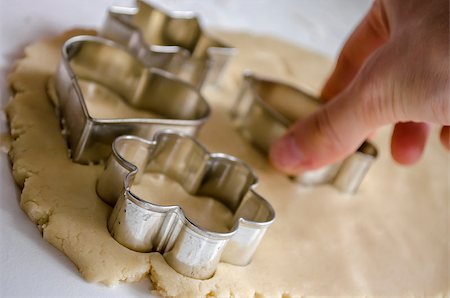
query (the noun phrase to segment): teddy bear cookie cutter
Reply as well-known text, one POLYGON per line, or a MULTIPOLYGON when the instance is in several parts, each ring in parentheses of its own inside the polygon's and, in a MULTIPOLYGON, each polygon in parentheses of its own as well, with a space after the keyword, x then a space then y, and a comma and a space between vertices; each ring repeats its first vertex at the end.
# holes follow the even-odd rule
POLYGON ((167 129, 171 129, 184 132, 189 135, 195 135, 200 127, 209 117, 210 107, 198 90, 190 84, 165 71, 155 68, 148 68, 125 48, 112 41, 96 36, 75 36, 66 41, 62 48, 62 56, 54 78, 54 86, 58 100, 63 126, 67 134, 67 138, 71 157, 75 162, 84 163, 97 162, 107 158, 111 152, 111 143, 118 135, 131 134, 150 139, 156 131, 167 129), (84 97, 94 92, 106 92, 111 96, 115 96, 131 107, 154 114, 153 118, 107 118, 95 117, 90 114, 84 97), (80 87, 84 84, 84 90, 80 87))
POLYGON ((210 153, 195 139, 179 132, 163 131, 157 133, 151 141, 134 136, 120 136, 113 142, 111 155, 97 184, 97 193, 106 202, 115 206, 108 220, 108 227, 111 234, 118 242, 130 249, 141 252, 160 252, 171 267, 183 275, 198 279, 207 279, 213 275, 219 262, 223 262, 243 266, 249 263, 266 231, 275 219, 275 212, 270 203, 254 190, 258 179, 249 166, 237 158, 221 153, 210 153), (234 215, 232 224, 226 232, 211 231, 197 225, 185 216, 180 206, 164 206, 151 203, 151 198, 138 197, 130 188, 144 172, 161 173, 176 181, 189 193, 195 195, 208 196, 217 200, 226 206, 234 215))
POLYGON ((206 33, 197 14, 191 11, 169 11, 144 1, 138 0, 135 7, 111 6, 100 32, 101 35, 125 46, 143 61, 146 65, 166 70, 199 88, 205 83, 218 83, 231 57, 235 55, 236 49, 206 33))

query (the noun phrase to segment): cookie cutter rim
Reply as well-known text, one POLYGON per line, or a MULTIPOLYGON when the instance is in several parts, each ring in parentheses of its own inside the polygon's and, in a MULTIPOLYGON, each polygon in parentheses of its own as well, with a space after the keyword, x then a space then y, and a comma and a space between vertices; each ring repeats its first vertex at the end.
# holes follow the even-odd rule
MULTIPOLYGON (((243 71, 243 84, 239 92, 236 100, 230 112, 231 119, 237 127, 243 137, 249 140, 256 148, 267 154, 269 145, 287 131, 292 122, 280 112, 270 105, 268 101, 264 99, 256 89, 256 84, 263 84, 275 86, 275 88, 283 88, 291 92, 296 93, 296 100, 302 101, 307 100, 313 106, 317 106, 310 113, 319 108, 322 103, 321 101, 299 88, 283 81, 270 78, 255 74, 249 70, 243 71), (248 115, 255 106, 259 106, 269 117, 264 120, 266 125, 273 127, 277 127, 277 132, 272 135, 268 136, 263 144, 252 134, 251 129, 245 122, 252 117, 248 115)), ((330 184, 339 190, 345 193, 352 194, 356 193, 364 177, 378 154, 376 146, 365 140, 358 149, 346 158, 336 163, 313 170, 303 172, 295 176, 287 176, 303 185, 311 185, 330 184)), ((262 122, 261 118, 256 120, 262 122)))
MULTIPOLYGON (((121 51, 136 59, 135 55, 126 48, 110 40, 98 36, 84 35, 80 35, 69 38, 65 41, 61 49, 61 57, 55 77, 55 86, 56 92, 59 102, 60 110, 64 129, 68 131, 68 139, 70 154, 72 158, 75 162, 85 163, 94 162, 107 157, 107 154, 93 160, 84 158, 85 147, 90 134, 94 127, 109 125, 148 126, 147 131, 152 126, 163 126, 166 128, 192 130, 192 134, 195 135, 200 126, 206 122, 210 114, 210 109, 209 105, 200 92, 191 85, 172 74, 163 70, 156 68, 149 68, 144 65, 138 59, 137 61, 146 72, 159 78, 177 85, 195 94, 199 102, 203 107, 204 111, 201 116, 194 119, 158 118, 109 118, 93 117, 89 112, 83 93, 79 84, 79 79, 76 73, 70 64, 71 58, 69 54, 70 48, 78 43, 94 43, 121 51), (78 112, 82 118, 68 120, 70 114, 74 114, 74 111, 66 111, 66 106, 69 101, 76 101, 78 112), (71 131, 75 130, 70 128, 77 125, 76 121, 84 121, 85 122, 81 133, 78 138, 73 136, 71 131), (74 94, 69 93, 73 89, 74 94)), ((109 128, 102 128, 106 131, 109 128)), ((121 101, 126 101, 122 97, 121 101)), ((118 132, 116 136, 120 135, 118 132)))
POLYGON ((158 67, 178 75, 179 69, 197 55, 196 49, 202 37, 216 46, 207 47, 204 54, 199 56, 206 56, 203 68, 199 73, 181 77, 194 85, 198 88, 202 87, 204 83, 215 82, 219 81, 231 57, 235 55, 237 49, 229 45, 225 42, 208 34, 204 28, 199 14, 193 11, 185 10, 171 10, 165 9, 154 3, 150 3, 142 0, 136 0, 137 7, 112 6, 108 9, 107 16, 100 31, 100 34, 119 43, 125 45, 145 61, 147 55, 170 55, 175 56, 178 51, 179 56, 171 60, 167 66, 158 66, 158 67), (151 44, 147 42, 143 32, 139 25, 133 23, 130 19, 140 13, 140 7, 149 8, 163 15, 171 21, 176 21, 183 20, 196 22, 199 32, 192 50, 176 44, 172 45, 165 45, 151 44))
MULTIPOLYGON (((123 237, 130 237, 134 230, 142 230, 143 221, 123 228, 125 217, 133 211, 126 211, 125 206, 132 210, 128 202, 133 203, 132 208, 138 207, 143 212, 154 216, 157 213, 165 213, 167 217, 174 214, 179 221, 172 219, 172 223, 148 227, 148 229, 158 229, 158 235, 163 233, 163 240, 155 238, 157 243, 152 245, 151 251, 157 251, 161 252, 169 265, 178 272, 186 276, 199 279, 207 279, 213 275, 219 261, 243 266, 249 263, 266 230, 275 221, 275 211, 269 202, 256 192, 257 177, 251 168, 244 162, 236 157, 221 153, 211 153, 196 139, 184 134, 168 130, 158 132, 151 141, 134 136, 119 136, 112 145, 113 149, 104 173, 100 176, 96 187, 98 195, 106 202, 110 204, 113 196, 119 197, 108 220, 108 229, 115 240, 129 249, 146 252, 146 249, 137 249, 130 239, 124 241, 123 237), (208 158, 207 163, 218 158, 244 167, 251 178, 244 193, 239 199, 239 203, 234 211, 227 206, 233 214, 233 224, 227 232, 219 232, 211 231, 194 223, 185 214, 182 207, 177 205, 158 205, 141 198, 130 190, 136 177, 141 172, 138 166, 120 153, 119 144, 125 141, 139 142, 147 147, 148 155, 144 163, 144 169, 151 161, 159 142, 166 136, 188 140, 208 158), (241 208, 252 208, 244 205, 249 202, 259 204, 253 219, 244 218, 241 208), (189 232, 197 235, 185 238, 182 230, 178 235, 174 235, 180 222, 189 232), (111 179, 115 182, 121 181, 124 187, 111 190, 108 186, 112 186, 111 179), (199 255, 192 251, 207 247, 199 255), (170 230, 168 235, 164 235, 166 229, 170 230), (261 220, 261 209, 265 215, 261 220)), ((173 178, 178 183, 189 193, 193 194, 179 181, 173 178)), ((221 203, 222 199, 206 194, 221 203)))

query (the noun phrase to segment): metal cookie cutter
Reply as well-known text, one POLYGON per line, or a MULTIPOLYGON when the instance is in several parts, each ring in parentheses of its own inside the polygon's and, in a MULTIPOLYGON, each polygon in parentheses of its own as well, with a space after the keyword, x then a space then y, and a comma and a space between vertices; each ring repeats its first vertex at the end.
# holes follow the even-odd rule
POLYGON ((183 79, 200 88, 204 82, 218 82, 230 58, 235 54, 236 50, 228 45, 206 34, 200 23, 199 19, 195 13, 188 11, 167 11, 142 1, 137 1, 137 7, 133 8, 127 7, 111 7, 100 33, 103 36, 126 46, 148 66, 155 66, 173 73, 183 79))
POLYGON ((151 142, 134 136, 122 136, 117 138, 112 145, 113 151, 104 171, 97 184, 97 192, 103 200, 115 206, 109 218, 108 227, 111 234, 119 243, 135 251, 144 252, 156 251, 162 253, 168 264, 178 272, 186 276, 199 279, 209 279, 214 273, 219 261, 243 266, 249 263, 267 229, 274 221, 275 213, 271 205, 254 190, 257 178, 251 169, 243 162, 231 156, 219 153, 210 154, 201 144, 191 137, 178 133, 167 131, 157 133, 151 142), (152 198, 142 198, 133 193, 131 186, 140 179, 143 172, 152 172, 161 173, 176 181, 190 194, 211 197, 222 203, 234 213, 234 220, 228 231, 223 233, 210 231, 196 225, 186 217, 179 206, 163 206, 150 203, 152 198))
MULTIPOLYGON (((267 153, 272 143, 286 132, 288 127, 296 120, 304 118, 319 108, 321 104, 319 100, 292 86, 284 83, 257 76, 247 71, 244 75, 244 83, 236 102, 231 112, 232 119, 244 137, 248 139, 252 144, 265 153, 267 153)), ((313 185, 329 183, 345 193, 355 193, 359 187, 364 177, 377 155, 377 150, 374 145, 366 141, 354 153, 342 161, 316 170, 306 171, 292 178, 305 185, 313 185)))
POLYGON ((72 157, 75 162, 85 163, 98 161, 107 158, 111 151, 111 143, 118 135, 131 134, 150 139, 156 131, 164 129, 171 129, 183 132, 193 136, 208 117, 210 112, 209 106, 197 89, 167 72, 154 68, 147 68, 133 55, 121 46, 103 38, 92 36, 77 36, 66 41, 62 48, 62 57, 54 79, 56 93, 58 97, 62 116, 63 126, 68 132, 68 141, 72 157), (154 118, 97 118, 91 115, 85 101, 85 96, 95 97, 99 94, 107 94, 108 99, 117 98, 134 108, 154 114, 154 118))

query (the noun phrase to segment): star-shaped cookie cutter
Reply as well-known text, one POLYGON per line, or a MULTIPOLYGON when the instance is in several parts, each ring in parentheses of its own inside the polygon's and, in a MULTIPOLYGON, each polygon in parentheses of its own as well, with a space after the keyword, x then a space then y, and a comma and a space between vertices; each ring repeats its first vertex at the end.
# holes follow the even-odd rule
POLYGON ((54 78, 54 86, 59 102, 63 125, 68 134, 67 138, 72 158, 75 162, 86 163, 99 161, 107 158, 111 151, 111 144, 116 137, 125 134, 133 134, 150 140, 154 133, 163 129, 171 129, 194 135, 209 116, 210 109, 208 104, 196 88, 165 71, 155 68, 148 68, 126 49, 110 40, 95 36, 76 36, 66 41, 62 48, 62 57, 54 78), (96 97, 100 93, 107 94, 107 98, 115 97, 134 108, 154 114, 154 118, 97 118, 91 115, 85 101, 85 96, 91 96, 96 97), (81 82, 85 87, 83 91, 81 82))
MULTIPOLYGON (((248 70, 243 74, 244 81, 234 106, 230 112, 234 123, 243 136, 247 139, 258 149, 267 154, 271 144, 285 133, 290 125, 295 121, 306 117, 320 107, 321 103, 318 99, 297 88, 286 83, 255 75, 248 70)), ((366 140, 353 154, 340 162, 314 170, 304 172, 292 178, 304 185, 331 184, 343 192, 352 194, 357 191, 363 179, 377 155, 377 148, 366 140)))
POLYGON ((207 279, 213 275, 220 261, 243 266, 249 263, 267 229, 274 221, 275 213, 271 205, 254 190, 257 183, 257 178, 249 166, 242 161, 226 154, 208 152, 198 141, 181 133, 166 131, 157 133, 151 142, 135 136, 122 136, 117 138, 112 145, 112 154, 97 184, 97 193, 106 202, 115 206, 108 220, 108 228, 115 240, 130 249, 140 252, 161 252, 170 266, 178 272, 186 276, 199 279, 207 279), (234 220, 228 231, 223 233, 210 231, 195 224, 185 216, 180 206, 162 206, 151 203, 151 198, 138 197, 131 188, 140 178, 144 172, 161 173, 177 182, 190 194, 211 197, 225 205, 234 215, 234 220))
POLYGON ((138 0, 135 8, 114 6, 109 9, 106 19, 100 32, 102 36, 115 41, 127 47, 147 65, 153 67, 157 67, 169 71, 199 88, 206 82, 215 83, 219 81, 230 59, 235 54, 236 49, 207 34, 203 28, 197 15, 190 11, 167 11, 152 4, 138 0))

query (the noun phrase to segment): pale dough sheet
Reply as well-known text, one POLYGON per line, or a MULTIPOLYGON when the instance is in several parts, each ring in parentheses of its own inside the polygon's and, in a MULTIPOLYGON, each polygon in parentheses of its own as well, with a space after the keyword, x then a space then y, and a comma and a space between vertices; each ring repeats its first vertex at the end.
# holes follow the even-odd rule
POLYGON ((178 274, 167 265, 161 255, 136 253, 121 246, 110 237, 106 228, 106 220, 111 209, 96 196, 95 183, 103 167, 73 164, 67 156, 67 150, 54 109, 46 93, 46 86, 57 65, 61 43, 69 36, 87 32, 78 30, 68 33, 53 40, 35 43, 26 49, 26 57, 18 62, 15 70, 10 77, 11 85, 17 93, 7 108, 14 140, 10 154, 13 164, 13 174, 18 184, 24 187, 21 198, 21 206, 33 222, 39 225, 46 240, 63 252, 74 262, 86 280, 109 284, 140 279, 150 273, 152 282, 160 293, 167 296, 280 297, 311 295, 407 295, 422 296, 448 293, 449 239, 449 156, 440 145, 434 132, 423 159, 415 166, 407 168, 395 165, 389 154, 390 128, 381 129, 374 141, 379 146, 380 155, 356 195, 348 197, 329 186, 305 188, 295 184, 274 170, 260 153, 252 148, 234 129, 229 120, 228 111, 234 101, 243 69, 248 68, 258 73, 289 80, 317 93, 331 67, 331 62, 323 57, 277 39, 238 33, 221 33, 222 37, 239 48, 239 55, 233 62, 221 86, 205 88, 204 94, 212 107, 212 117, 202 129, 199 137, 209 150, 231 154, 243 159, 253 166, 260 178, 259 192, 272 203, 277 213, 276 221, 269 230, 260 246, 252 263, 244 268, 221 263, 214 277, 204 281, 190 279, 178 274))

